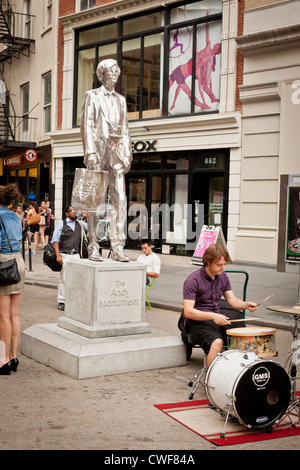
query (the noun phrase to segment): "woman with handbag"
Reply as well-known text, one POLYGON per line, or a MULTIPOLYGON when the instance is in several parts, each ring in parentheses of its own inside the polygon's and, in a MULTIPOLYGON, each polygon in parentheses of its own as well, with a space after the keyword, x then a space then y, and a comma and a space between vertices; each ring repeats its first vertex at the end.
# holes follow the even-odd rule
MULTIPOLYGON (((40 217, 39 213, 39 209, 37 204, 33 202, 29 202, 29 209, 26 220, 28 231, 30 237, 31 237, 33 233, 33 247, 32 254, 36 254, 36 248, 38 244, 39 228, 40 217)), ((24 254, 28 254, 28 250, 27 252, 24 254)))
POLYGON ((21 323, 19 311, 21 293, 24 287, 25 271, 25 264, 20 249, 20 245, 22 238, 22 226, 20 220, 16 214, 7 207, 15 200, 16 200, 19 194, 18 187, 14 184, 9 184, 6 186, 0 186, 0 375, 9 375, 11 371, 16 372, 19 362, 17 358, 17 349, 19 344, 21 332, 21 323), (11 259, 13 261, 16 275, 14 279, 9 278, 13 274, 8 271, 7 265, 12 265, 11 259))

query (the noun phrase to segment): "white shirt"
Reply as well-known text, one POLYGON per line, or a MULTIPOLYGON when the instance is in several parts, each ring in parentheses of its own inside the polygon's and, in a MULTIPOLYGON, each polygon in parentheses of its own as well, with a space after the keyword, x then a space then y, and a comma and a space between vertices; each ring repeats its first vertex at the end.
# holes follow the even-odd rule
POLYGON ((138 263, 141 263, 147 266, 147 273, 150 272, 155 272, 159 275, 160 273, 161 263, 160 259, 156 253, 151 253, 150 255, 146 255, 144 254, 139 256, 137 260, 138 263))

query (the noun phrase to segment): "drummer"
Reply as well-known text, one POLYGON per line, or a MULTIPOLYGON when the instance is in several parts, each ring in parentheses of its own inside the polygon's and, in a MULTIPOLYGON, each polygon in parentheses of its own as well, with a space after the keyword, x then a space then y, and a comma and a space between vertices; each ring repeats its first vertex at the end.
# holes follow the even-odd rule
POLYGON ((207 248, 203 256, 203 266, 199 269, 188 276, 184 283, 183 289, 184 307, 184 314, 187 319, 185 329, 190 336, 194 343, 199 345, 207 355, 207 365, 208 367, 218 354, 222 352, 224 343, 226 340, 226 325, 230 325, 229 319, 230 318, 220 313, 220 300, 223 295, 230 307, 236 310, 241 310, 248 309, 252 314, 257 308, 256 303, 239 300, 234 294, 231 287, 230 281, 224 270, 229 259, 229 255, 226 249, 221 245, 215 244, 207 248))

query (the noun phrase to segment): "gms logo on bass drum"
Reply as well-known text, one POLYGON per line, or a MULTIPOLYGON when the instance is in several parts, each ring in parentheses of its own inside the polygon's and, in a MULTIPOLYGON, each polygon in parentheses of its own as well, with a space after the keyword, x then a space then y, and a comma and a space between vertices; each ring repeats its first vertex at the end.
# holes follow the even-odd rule
POLYGON ((260 388, 265 386, 268 382, 270 378, 270 373, 265 367, 261 366, 262 367, 258 367, 254 372, 252 376, 252 379, 255 385, 260 388))

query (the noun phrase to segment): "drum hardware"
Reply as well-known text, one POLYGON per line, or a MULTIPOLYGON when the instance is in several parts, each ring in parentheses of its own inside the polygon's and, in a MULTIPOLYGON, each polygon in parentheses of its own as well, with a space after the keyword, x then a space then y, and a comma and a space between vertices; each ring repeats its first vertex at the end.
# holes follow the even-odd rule
POLYGON ((292 337, 292 346, 291 350, 288 356, 284 367, 288 374, 290 379, 291 387, 291 398, 289 406, 284 416, 278 423, 279 424, 284 418, 288 417, 290 421, 293 428, 297 427, 300 423, 300 398, 296 399, 296 382, 300 377, 297 377, 297 355, 299 354, 297 346, 298 340, 299 325, 300 311, 300 305, 298 304, 292 307, 278 306, 274 306, 268 307, 268 309, 284 313, 293 315, 294 319, 294 324, 293 329, 291 333, 292 337), (297 418, 296 422, 293 422, 291 415, 297 418), (295 410, 298 405, 298 412, 295 410))
POLYGON ((204 358, 204 366, 200 373, 195 375, 193 379, 190 381, 188 385, 193 388, 192 389, 191 392, 189 396, 189 400, 192 400, 194 396, 194 395, 198 388, 201 383, 204 387, 205 385, 205 380, 207 369, 207 356, 205 353, 204 358), (204 379, 204 380, 201 379, 205 378, 204 379))

